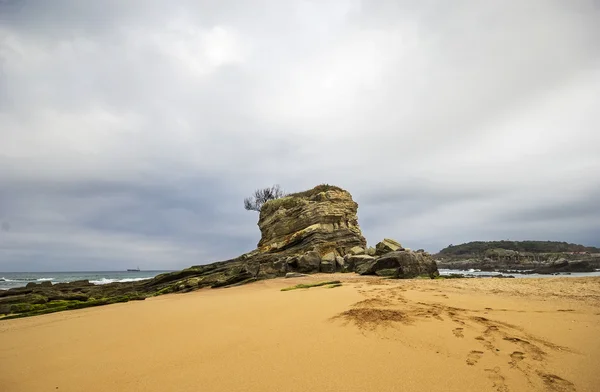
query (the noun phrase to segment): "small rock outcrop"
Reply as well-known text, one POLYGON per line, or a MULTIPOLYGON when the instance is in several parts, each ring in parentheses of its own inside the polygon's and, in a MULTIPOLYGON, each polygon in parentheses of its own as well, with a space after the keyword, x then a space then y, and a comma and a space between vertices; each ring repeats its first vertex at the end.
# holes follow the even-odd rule
POLYGON ((435 261, 425 253, 403 250, 401 251, 394 251, 360 265, 356 271, 362 275, 369 275, 388 276, 396 278, 413 278, 419 276, 428 276, 432 278, 440 276, 435 261))
POLYGON ((392 239, 386 238, 385 239, 377 244, 375 248, 375 252, 377 255, 381 255, 385 254, 389 252, 398 251, 404 250, 404 249, 400 243, 392 239))

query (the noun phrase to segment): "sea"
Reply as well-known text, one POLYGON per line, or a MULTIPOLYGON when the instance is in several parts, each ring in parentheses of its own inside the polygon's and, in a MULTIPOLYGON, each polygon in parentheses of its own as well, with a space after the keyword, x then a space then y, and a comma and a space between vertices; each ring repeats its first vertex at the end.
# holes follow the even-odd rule
POLYGON ((140 281, 150 279, 162 273, 173 271, 154 270, 152 271, 97 271, 75 272, 0 272, 0 290, 6 290, 17 287, 22 287, 31 282, 40 282, 49 281, 55 283, 59 283, 70 282, 80 280, 89 280, 91 283, 101 285, 116 282, 129 282, 140 281))

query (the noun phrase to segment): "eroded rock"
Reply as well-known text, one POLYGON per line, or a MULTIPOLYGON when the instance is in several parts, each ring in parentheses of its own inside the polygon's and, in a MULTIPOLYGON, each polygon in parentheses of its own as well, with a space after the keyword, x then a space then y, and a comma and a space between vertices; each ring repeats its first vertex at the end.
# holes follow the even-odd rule
POLYGON ((424 254, 410 251, 397 251, 390 252, 376 259, 362 265, 355 270, 362 275, 377 275, 392 276, 396 278, 411 278, 419 276, 426 275, 432 278, 439 275, 435 261, 430 257, 424 254))
POLYGON ((358 224, 357 215, 358 204, 353 200, 350 193, 338 187, 322 185, 307 191, 296 193, 280 199, 268 201, 261 209, 258 225, 261 232, 261 238, 257 248, 264 253, 290 252, 297 254, 302 254, 313 249, 323 255, 335 249, 340 249, 342 254, 356 246, 364 248, 366 243, 358 224))
POLYGON ((377 244, 375 250, 376 248, 376 255, 383 255, 390 252, 399 251, 403 250, 403 248, 401 244, 393 239, 385 238, 385 239, 377 244))
POLYGON ((358 273, 363 270, 363 266, 375 260, 375 258, 371 256, 367 255, 356 255, 352 256, 345 257, 346 266, 348 273, 353 271, 358 273))
POLYGON ((310 251, 298 257, 297 268, 296 266, 297 271, 302 272, 319 272, 319 268, 321 263, 321 257, 319 253, 315 251, 310 251))

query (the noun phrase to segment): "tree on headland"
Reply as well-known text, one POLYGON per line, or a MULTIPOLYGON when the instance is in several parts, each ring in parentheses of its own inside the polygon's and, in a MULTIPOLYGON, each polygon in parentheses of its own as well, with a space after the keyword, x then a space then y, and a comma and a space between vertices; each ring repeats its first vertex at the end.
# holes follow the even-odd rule
POLYGON ((247 210, 260 212, 261 208, 267 201, 281 198, 285 195, 283 191, 278 184, 262 189, 257 189, 252 196, 244 199, 244 208, 247 210))

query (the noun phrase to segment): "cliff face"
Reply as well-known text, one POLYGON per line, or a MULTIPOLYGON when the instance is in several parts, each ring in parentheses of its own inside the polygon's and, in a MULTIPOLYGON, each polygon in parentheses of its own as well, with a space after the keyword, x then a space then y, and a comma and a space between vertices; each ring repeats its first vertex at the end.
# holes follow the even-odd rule
POLYGON ((258 225, 262 235, 257 249, 262 253, 279 253, 300 254, 313 250, 322 255, 332 252, 343 257, 354 246, 365 247, 366 241, 362 234, 358 224, 357 213, 358 205, 352 198, 350 193, 340 188, 328 186, 318 186, 308 191, 290 195, 286 197, 265 203, 260 213, 258 225))

